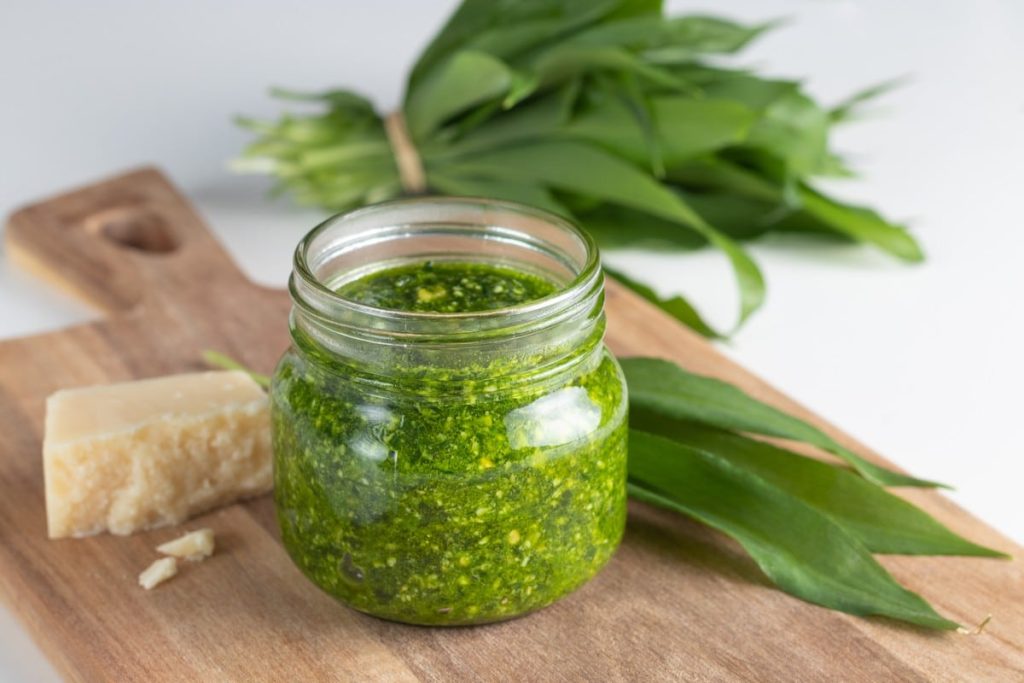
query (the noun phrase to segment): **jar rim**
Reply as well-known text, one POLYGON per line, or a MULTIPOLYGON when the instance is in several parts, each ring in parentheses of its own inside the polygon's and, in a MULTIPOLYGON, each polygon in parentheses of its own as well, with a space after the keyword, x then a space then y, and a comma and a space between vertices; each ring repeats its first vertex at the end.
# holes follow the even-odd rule
MULTIPOLYGON (((549 211, 517 202, 476 197, 429 196, 392 200, 337 214, 319 223, 302 238, 295 249, 290 289, 295 303, 324 322, 336 322, 339 316, 327 314, 326 309, 335 309, 346 314, 366 317, 412 334, 419 327, 440 321, 455 324, 451 333, 438 335, 434 329, 430 337, 463 336, 458 323, 474 322, 484 327, 507 332, 521 324, 530 324, 570 308, 600 283, 602 277, 599 250, 593 237, 570 221, 549 211), (314 272, 310 262, 310 253, 318 238, 339 225, 363 221, 378 216, 382 219, 378 228, 400 227, 385 219, 390 215, 417 209, 442 213, 447 210, 480 217, 480 222, 467 223, 496 233, 500 237, 504 230, 509 242, 526 234, 502 225, 500 216, 526 218, 557 228, 577 239, 584 255, 571 280, 559 285, 554 292, 534 300, 499 308, 465 312, 423 312, 378 307, 344 297, 314 272), (318 306, 310 298, 317 299, 318 306)), ((455 221, 441 218, 434 221, 441 224, 455 221)))

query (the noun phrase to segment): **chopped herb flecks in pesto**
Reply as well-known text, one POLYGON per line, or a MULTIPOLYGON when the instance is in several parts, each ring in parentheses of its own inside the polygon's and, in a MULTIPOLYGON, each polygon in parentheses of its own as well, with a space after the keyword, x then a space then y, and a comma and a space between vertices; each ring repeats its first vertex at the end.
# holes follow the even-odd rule
POLYGON ((341 286, 337 291, 342 297, 379 308, 407 311, 449 313, 474 312, 503 308, 539 299, 555 292, 556 286, 549 280, 511 268, 487 264, 445 261, 428 261, 423 263, 387 268, 341 286))
MULTIPOLYGON (((626 511, 626 404, 621 371, 598 337, 567 355, 563 373, 530 380, 534 366, 523 356, 510 358, 505 368, 490 362, 476 379, 470 374, 456 380, 410 383, 397 377, 387 387, 364 381, 357 365, 330 356, 297 332, 294 347, 280 362, 272 388, 276 504, 284 544, 300 568, 323 589, 357 609, 386 618, 419 624, 465 624, 500 620, 541 608, 586 582, 608 561, 622 536, 626 511)), ((453 313, 514 305, 553 293, 554 285, 532 275, 492 265, 440 262, 382 270, 340 288, 344 296, 380 307, 453 313), (419 291, 442 293, 431 300, 419 291)), ((416 377, 430 379, 429 367, 416 377)))

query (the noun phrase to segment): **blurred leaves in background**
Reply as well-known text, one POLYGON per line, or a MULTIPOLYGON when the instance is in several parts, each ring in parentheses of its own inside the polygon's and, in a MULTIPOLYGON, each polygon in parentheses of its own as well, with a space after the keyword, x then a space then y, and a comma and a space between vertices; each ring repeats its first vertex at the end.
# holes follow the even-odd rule
MULTIPOLYGON (((710 16, 665 16, 660 0, 465 0, 422 54, 409 75, 402 111, 412 143, 421 159, 429 192, 515 200, 568 216, 590 230, 603 246, 689 250, 710 246, 724 253, 733 268, 741 297, 736 328, 762 305, 766 288, 760 269, 739 243, 776 231, 824 235, 871 244, 905 261, 921 261, 921 248, 903 228, 867 208, 849 205, 821 193, 813 178, 852 175, 843 160, 828 147, 831 127, 851 117, 858 105, 888 89, 890 83, 870 88, 829 109, 809 98, 798 82, 768 78, 722 63, 775 24, 747 26, 710 16)), ((237 168, 271 173, 299 203, 340 211, 402 195, 404 187, 382 117, 367 99, 346 89, 311 95, 275 91, 279 97, 319 105, 313 113, 287 113, 275 122, 239 121, 256 135, 237 168)), ((648 288, 644 294, 703 335, 721 337, 684 298, 663 301, 648 288)))

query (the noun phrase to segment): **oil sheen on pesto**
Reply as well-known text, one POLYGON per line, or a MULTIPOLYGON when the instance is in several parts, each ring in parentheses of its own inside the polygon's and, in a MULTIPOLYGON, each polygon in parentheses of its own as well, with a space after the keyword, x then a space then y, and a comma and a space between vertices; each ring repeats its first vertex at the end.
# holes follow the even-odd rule
MULTIPOLYGON (((466 359, 468 371, 453 379, 448 371, 426 367, 383 383, 366 381, 357 365, 328 354, 298 334, 295 346, 281 361, 272 386, 276 501, 284 545, 306 575, 329 593, 357 609, 389 619, 420 624, 464 624, 501 620, 543 607, 588 581, 607 561, 620 541, 625 521, 625 405, 621 372, 599 339, 566 355, 564 372, 531 378, 532 361, 521 355, 472 373, 472 357, 466 359)), ((510 268, 490 264, 428 261, 378 271, 339 287, 340 296, 379 308, 436 313, 460 313, 510 307, 546 296, 558 290, 552 281, 510 268)))

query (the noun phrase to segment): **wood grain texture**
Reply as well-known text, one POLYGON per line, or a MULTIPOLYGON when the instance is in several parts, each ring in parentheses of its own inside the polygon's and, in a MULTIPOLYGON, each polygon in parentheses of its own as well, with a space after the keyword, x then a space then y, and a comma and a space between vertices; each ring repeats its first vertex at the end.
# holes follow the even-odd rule
MULTIPOLYGON (((1024 678, 1024 575, 1019 562, 955 558, 886 558, 882 561, 899 579, 931 600, 942 613, 969 625, 994 615, 983 635, 929 633, 880 619, 855 618, 806 604, 775 590, 735 543, 682 517, 633 504, 623 547, 598 578, 564 600, 527 618, 485 627, 434 629, 391 624, 355 612, 332 601, 301 576, 281 549, 269 497, 222 509, 193 521, 218 532, 218 553, 200 565, 186 565, 175 580, 149 593, 136 586, 136 575, 155 558, 154 546, 179 534, 178 528, 129 536, 50 541, 46 537, 40 445, 45 397, 55 389, 200 369, 203 348, 221 349, 258 369, 269 370, 287 344, 287 295, 248 283, 177 191, 155 170, 141 170, 30 206, 11 217, 7 235, 8 252, 52 280, 109 312, 103 320, 44 335, 0 342, 0 593, 62 673, 75 681, 496 680, 739 680, 762 681, 1019 680, 1024 678)), ((875 462, 885 461, 716 352, 707 343, 614 283, 608 283, 608 342, 619 355, 657 355, 738 384, 753 395, 810 420, 875 462)), ((1023 550, 935 492, 911 491, 906 496, 971 539, 1020 555, 1023 550)))

